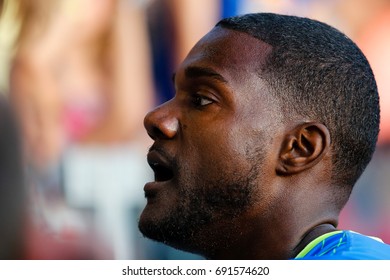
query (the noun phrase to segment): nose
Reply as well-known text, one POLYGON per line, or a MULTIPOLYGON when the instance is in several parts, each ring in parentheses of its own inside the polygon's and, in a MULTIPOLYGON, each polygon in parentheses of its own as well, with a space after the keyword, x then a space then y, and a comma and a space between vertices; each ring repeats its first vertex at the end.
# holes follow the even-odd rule
POLYGON ((144 125, 148 134, 153 140, 160 139, 170 139, 174 138, 178 131, 179 127, 179 122, 177 117, 173 111, 170 107, 170 102, 173 101, 169 101, 161 105, 156 108, 148 113, 144 119, 144 125))

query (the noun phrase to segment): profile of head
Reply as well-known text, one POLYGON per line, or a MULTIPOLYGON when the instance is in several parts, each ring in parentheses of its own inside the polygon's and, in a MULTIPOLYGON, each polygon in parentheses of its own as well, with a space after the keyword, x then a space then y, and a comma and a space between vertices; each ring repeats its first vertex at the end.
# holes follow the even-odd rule
POLYGON ((354 43, 342 33, 324 23, 305 18, 265 13, 257 13, 223 19, 195 45, 174 75, 176 93, 174 98, 149 112, 145 118, 145 128, 154 142, 148 154, 148 161, 155 174, 155 181, 144 185, 147 204, 140 218, 139 228, 145 236, 181 249, 200 254, 208 258, 246 258, 286 259, 293 257, 304 237, 318 228, 337 228, 339 213, 347 201, 353 186, 370 160, 375 149, 379 127, 379 101, 375 79, 366 58, 354 43))

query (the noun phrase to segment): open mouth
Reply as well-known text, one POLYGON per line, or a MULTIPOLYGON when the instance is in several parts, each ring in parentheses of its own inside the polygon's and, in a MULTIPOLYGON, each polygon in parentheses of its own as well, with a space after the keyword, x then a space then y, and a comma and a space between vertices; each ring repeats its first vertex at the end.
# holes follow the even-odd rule
POLYGON ((147 160, 149 165, 152 169, 154 173, 154 181, 157 182, 163 182, 171 180, 174 176, 174 164, 172 159, 171 158, 163 149, 152 146, 147 156, 147 160))
POLYGON ((150 165, 154 172, 154 177, 155 181, 160 182, 167 181, 172 179, 174 175, 172 170, 169 168, 161 164, 156 162, 151 162, 150 165))

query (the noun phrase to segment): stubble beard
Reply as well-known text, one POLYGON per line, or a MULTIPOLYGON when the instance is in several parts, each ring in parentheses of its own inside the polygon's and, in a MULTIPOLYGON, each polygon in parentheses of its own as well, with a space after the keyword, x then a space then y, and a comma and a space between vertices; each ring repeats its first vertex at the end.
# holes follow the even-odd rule
POLYGON ((206 251, 210 254, 219 247, 223 246, 224 239, 228 240, 232 238, 230 233, 238 231, 233 221, 252 206, 256 200, 253 195, 257 186, 257 180, 260 165, 258 160, 262 157, 253 157, 253 153, 249 160, 256 159, 256 163, 251 162, 252 168, 245 174, 238 176, 238 172, 229 175, 225 174, 221 174, 218 179, 210 180, 204 180, 208 177, 206 173, 200 178, 197 176, 179 183, 180 188, 178 192, 179 200, 174 208, 163 219, 139 223, 139 228, 145 237, 158 241, 178 249, 204 255, 206 251), (229 225, 229 232, 222 232, 215 230, 212 238, 210 235, 214 228, 218 229, 220 224, 229 225))

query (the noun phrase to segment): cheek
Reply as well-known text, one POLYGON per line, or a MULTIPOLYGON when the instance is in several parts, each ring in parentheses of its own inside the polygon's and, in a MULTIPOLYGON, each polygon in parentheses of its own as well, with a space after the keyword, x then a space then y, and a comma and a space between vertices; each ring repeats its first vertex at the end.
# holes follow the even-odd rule
POLYGON ((235 134, 233 130, 215 130, 211 131, 204 131, 198 134, 198 137, 193 138, 189 146, 187 157, 191 163, 193 171, 197 173, 196 176, 206 176, 209 178, 219 178, 233 175, 234 176, 251 168, 251 164, 248 162, 246 145, 245 140, 241 135, 235 134))
POLYGON ((240 172, 240 168, 244 172, 252 167, 248 160, 248 155, 251 156, 252 145, 257 145, 259 132, 254 133, 252 128, 248 124, 248 119, 244 117, 231 113, 222 112, 211 119, 191 118, 182 119, 182 132, 179 150, 181 155, 182 163, 188 171, 194 172, 192 175, 202 176, 206 174, 215 177, 222 174, 236 174, 240 172))

